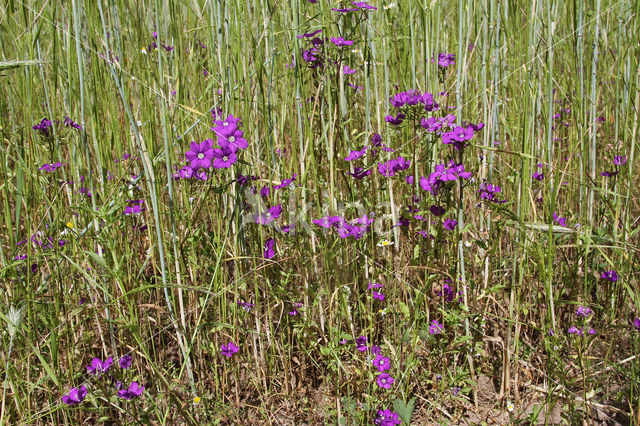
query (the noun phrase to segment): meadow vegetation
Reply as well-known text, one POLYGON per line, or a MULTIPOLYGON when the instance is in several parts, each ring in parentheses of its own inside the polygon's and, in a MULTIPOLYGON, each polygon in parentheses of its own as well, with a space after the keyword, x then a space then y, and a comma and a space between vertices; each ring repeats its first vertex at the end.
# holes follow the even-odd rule
POLYGON ((630 0, 331 1, 327 0, 56 1, 6 0, 0 6, 0 322, 1 424, 527 424, 640 424, 640 339, 638 141, 640 94, 640 3, 630 0))

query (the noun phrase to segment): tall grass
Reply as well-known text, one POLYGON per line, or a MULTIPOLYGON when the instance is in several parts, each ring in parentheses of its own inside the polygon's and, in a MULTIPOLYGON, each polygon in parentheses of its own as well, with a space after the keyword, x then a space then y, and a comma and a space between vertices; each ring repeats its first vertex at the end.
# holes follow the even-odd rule
POLYGON ((141 5, 124 0, 97 1, 96 5, 73 1, 68 4, 9 1, 0 10, 0 94, 1 175, 0 268, 3 331, 1 424, 103 422, 218 424, 372 423, 380 410, 391 409, 406 423, 544 420, 551 422, 640 421, 639 349, 638 238, 637 148, 640 96, 638 3, 624 0, 504 2, 371 1, 377 10, 340 13, 330 9, 354 6, 349 2, 154 1, 141 5), (239 116, 248 145, 231 169, 209 170, 207 181, 175 178, 192 141, 215 140, 212 114, 239 116), (457 151, 420 126, 420 117, 455 114, 455 126, 484 122, 465 149, 457 151), (398 114, 388 98, 410 89, 433 93, 440 110, 413 116, 397 127, 385 122, 385 116, 398 114), (439 199, 421 188, 420 179, 451 159, 472 173, 439 199), (330 214, 352 219, 366 214, 375 219, 363 238, 342 238, 312 222, 330 214), (317 50, 357 71, 353 74, 331 62, 311 69, 304 53, 312 38, 298 36, 320 29, 327 40, 317 50), (371 346, 376 345, 389 360, 393 386, 381 388, 371 346), (378 172, 378 164, 402 156, 412 162, 409 168, 389 178, 378 172), (117 396, 116 381, 145 385, 142 396, 128 400, 117 396), (253 215, 281 203, 283 215, 268 225, 257 225, 253 215), (111 355, 115 364, 101 378, 88 374, 85 366, 111 355), (60 398, 84 384, 89 391, 83 403, 68 406, 60 398), (483 183, 500 185, 499 204, 479 197, 483 183), (371 156, 373 134, 394 150, 371 156), (384 300, 373 298, 368 283, 383 283, 384 300), (44 118, 54 121, 49 134, 32 128, 44 118), (351 163, 343 158, 367 145, 367 155, 351 163), (438 54, 455 54, 455 65, 441 66, 438 54), (327 39, 341 36, 355 44, 338 48, 327 39), (362 180, 350 175, 358 165, 372 172, 362 180), (273 237, 276 255, 266 259, 262 252, 273 237), (231 341, 240 350, 228 358, 221 351, 231 341), (119 368, 117 360, 131 354, 132 368, 119 368), (442 218, 429 211, 433 203, 447 208, 442 218), (587 318, 575 315, 580 305, 594 311, 587 318), (143 200, 143 210, 131 214, 132 200, 143 200), (235 181, 240 176, 260 176, 244 186, 235 181), (295 182, 281 190, 274 187, 295 174, 295 182), (602 278, 603 271, 617 271, 618 280, 602 278), (457 221, 450 231, 443 227, 444 219, 457 221), (433 332, 433 321, 443 325, 443 333, 433 332), (40 166, 60 162, 52 173, 40 166), (65 126, 65 115, 82 127, 65 126), (625 164, 614 164, 614 156, 625 156, 625 164))

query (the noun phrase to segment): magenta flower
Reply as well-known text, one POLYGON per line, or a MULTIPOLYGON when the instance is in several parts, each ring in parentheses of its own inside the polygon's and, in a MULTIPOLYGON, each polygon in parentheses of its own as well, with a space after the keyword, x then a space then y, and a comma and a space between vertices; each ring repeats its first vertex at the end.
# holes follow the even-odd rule
POLYGON ((343 74, 346 75, 350 75, 355 73, 357 71, 350 68, 346 65, 344 65, 343 68, 343 74))
POLYGON ((618 281, 619 276, 615 270, 611 270, 607 271, 602 271, 601 274, 601 278, 607 280, 611 282, 615 282, 618 281))
POLYGON ((206 139, 200 145, 196 142, 191 142, 190 150, 186 152, 185 156, 190 163, 191 168, 194 170, 201 168, 207 169, 211 167, 211 161, 214 157, 214 153, 212 147, 212 142, 210 139, 206 139))
POLYGON ((443 324, 439 324, 437 320, 433 320, 430 325, 429 330, 430 335, 432 335, 441 334, 444 330, 444 326, 443 324))
POLYGON ((402 422, 397 413, 393 412, 388 409, 384 410, 378 410, 378 417, 374 419, 374 424, 382 426, 391 426, 400 425, 402 422))
POLYGON ((122 357, 121 357, 119 361, 119 364, 120 368, 125 369, 129 369, 131 366, 132 362, 132 358, 130 355, 126 355, 122 357))
POLYGON ((350 40, 346 40, 342 37, 332 37, 330 40, 332 43, 339 47, 345 46, 349 46, 354 44, 354 42, 350 40))
POLYGON ((592 314, 593 314, 593 310, 588 307, 580 306, 577 309, 576 316, 581 317, 586 317, 592 314))
POLYGON ((376 380, 379 387, 386 389, 390 389, 392 384, 394 383, 395 379, 388 374, 386 373, 382 373, 378 375, 376 380))
POLYGON ((257 215, 253 215, 254 220, 259 224, 267 224, 280 217, 282 210, 282 204, 277 205, 272 207, 266 212, 261 212, 257 215))
POLYGON ((290 179, 283 179, 279 185, 274 186, 274 190, 287 188, 289 185, 295 181, 296 181, 297 175, 298 174, 294 174, 290 179))
POLYGON ((351 3, 362 10, 377 10, 377 8, 364 2, 360 2, 352 1, 351 3))
POLYGON ((400 113, 399 112, 395 118, 393 115, 388 115, 385 117, 385 121, 393 125, 399 125, 403 122, 405 118, 405 114, 400 113))
POLYGON ((366 145, 364 148, 358 151, 359 150, 352 150, 347 157, 344 158, 345 161, 352 161, 360 158, 366 153, 367 149, 368 149, 366 145))
POLYGON ((265 243, 263 251, 263 258, 268 259, 274 258, 275 254, 274 248, 275 240, 272 238, 270 238, 265 241, 265 243))
POLYGON ((367 337, 365 336, 358 336, 360 337, 356 338, 356 349, 361 352, 365 352, 367 349, 366 343, 367 341, 367 337))
POLYGON ((235 343, 230 342, 226 345, 222 345, 221 348, 221 353, 226 356, 230 358, 234 354, 238 352, 239 351, 239 347, 234 344, 235 343))
POLYGON ((310 38, 322 32, 322 30, 320 29, 313 32, 309 33, 302 34, 304 35, 297 36, 298 39, 303 38, 310 38))
POLYGON ((213 162, 213 167, 217 169, 228 168, 232 165, 237 161, 237 157, 236 152, 230 144, 219 149, 216 149, 212 151, 214 159, 213 162))
POLYGON ((390 369, 390 361, 388 357, 385 357, 379 354, 378 354, 374 360, 372 362, 373 364, 379 372, 383 372, 390 369))
POLYGON ((46 118, 43 118, 40 123, 37 124, 31 127, 33 128, 31 129, 39 131, 44 137, 48 137, 51 135, 50 130, 53 124, 51 121, 46 118))
POLYGON ((93 358, 90 366, 87 366, 87 370, 89 374, 98 376, 105 372, 109 369, 113 362, 112 357, 108 357, 104 362, 97 358, 93 358))
POLYGON ((81 403, 84 399, 87 393, 87 388, 83 385, 79 388, 70 388, 68 395, 63 395, 62 400, 65 404, 70 405, 76 405, 81 403))
POLYGON ((563 218, 559 216, 556 212, 553 212, 553 220, 561 226, 564 227, 566 227, 566 218, 563 218))
POLYGON ((634 320, 633 324, 636 329, 639 330, 640 330, 640 318, 638 317, 637 316, 634 320))
POLYGON ((371 170, 366 170, 361 167, 356 167, 353 172, 349 172, 347 173, 357 179, 362 179, 367 176, 371 174, 371 170))
MULTIPOLYGON (((246 149, 248 146, 248 142, 243 136, 243 132, 236 128, 233 132, 229 132, 229 134, 221 137, 218 141, 218 143, 222 148, 229 147, 235 152, 239 149, 246 149)), ((236 125, 232 125, 231 128, 236 125)))
POLYGON ((452 231, 454 230, 457 224, 457 220, 453 219, 446 219, 443 224, 443 226, 444 228, 449 230, 452 231))
POLYGON ((144 390, 144 386, 140 386, 137 382, 133 381, 127 389, 122 389, 118 391, 118 396, 124 399, 129 400, 133 399, 140 396, 144 390))

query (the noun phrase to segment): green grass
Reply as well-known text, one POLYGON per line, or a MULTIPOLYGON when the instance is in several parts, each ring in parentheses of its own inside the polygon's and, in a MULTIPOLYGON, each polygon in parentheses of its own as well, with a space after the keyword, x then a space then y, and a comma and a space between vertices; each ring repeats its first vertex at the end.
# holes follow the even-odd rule
POLYGON ((342 15, 330 9, 350 2, 266 1, 160 1, 37 2, 9 0, 0 11, 0 139, 0 283, 3 394, 0 424, 42 423, 273 424, 370 424, 379 410, 390 409, 415 424, 531 420, 535 415, 554 423, 553 407, 567 423, 604 421, 604 414, 622 423, 640 423, 639 335, 632 322, 640 315, 637 152, 640 93, 638 6, 634 1, 420 1, 372 2, 379 10, 342 15), (249 145, 231 169, 212 170, 207 181, 172 179, 192 141, 215 140, 210 111, 216 106, 241 119, 249 145), (486 123, 464 151, 455 151, 419 127, 420 116, 411 116, 397 129, 383 119, 397 113, 387 99, 410 88, 433 93, 441 107, 435 115, 456 114, 456 122, 486 123), (427 176, 451 157, 463 162, 474 181, 460 181, 439 203, 448 208, 442 219, 457 219, 457 227, 447 232, 428 211, 434 196, 403 179, 405 175, 427 176), (319 49, 358 71, 349 76, 330 67, 310 69, 300 53, 310 42, 296 36, 319 29, 326 38, 340 35, 356 43, 338 50, 329 42, 319 49), (331 214, 354 219, 366 213, 376 218, 364 239, 342 239, 311 222, 331 214), (90 377, 85 370, 93 358, 114 357, 113 379, 144 384, 143 397, 129 401, 117 397, 110 379, 90 377), (345 155, 368 144, 374 132, 394 150, 360 163, 373 171, 365 180, 353 179, 345 155), (355 338, 363 336, 390 358, 393 387, 381 390, 368 353, 356 351, 355 338), (275 225, 295 224, 293 234, 255 223, 252 215, 280 203, 284 212, 275 225), (389 179, 378 173, 377 163, 401 156, 411 160, 411 168, 389 179), (504 205, 481 201, 477 192, 484 179, 500 186, 504 205), (90 392, 78 406, 63 405, 61 397, 84 383, 90 392), (295 184, 261 197, 251 192, 296 175, 295 184), (460 303, 436 295, 447 279, 461 296, 460 303), (58 121, 47 138, 31 128, 45 118, 58 121), (455 64, 443 69, 430 59, 440 53, 455 53, 455 64), (368 282, 384 283, 384 302, 370 297, 368 282), (627 156, 616 177, 605 177, 616 155, 627 156), (131 199, 144 199, 142 214, 124 215, 131 199), (241 348, 231 359, 221 355, 221 346, 232 340, 241 348), (240 174, 261 177, 245 188, 231 182, 240 174), (574 336, 566 331, 573 325, 597 330, 595 335, 574 336), (588 324, 575 317, 581 304, 595 311, 588 324), (267 239, 275 238, 276 257, 261 259, 267 239), (412 218, 410 227, 394 227, 400 217, 427 216, 426 224, 412 218), (131 370, 120 370, 116 361, 128 353, 134 358, 131 370), (603 270, 616 270, 621 279, 612 283, 599 277, 603 270), (414 191, 422 198, 417 212, 407 213, 414 191), (58 161, 65 165, 51 174, 38 168, 58 161), (429 327, 437 319, 445 333, 430 336, 429 327), (82 130, 63 126, 65 115, 82 125, 82 130), (30 242, 52 237, 52 250, 30 242), (567 220, 567 228, 554 221, 554 212, 567 220), (238 305, 238 300, 255 304, 249 312, 238 305), (149 48, 156 30, 159 49, 149 48), (424 228, 434 239, 416 235, 424 228), (288 315, 301 302, 300 315, 288 315), (378 247, 384 238, 394 245, 378 247))

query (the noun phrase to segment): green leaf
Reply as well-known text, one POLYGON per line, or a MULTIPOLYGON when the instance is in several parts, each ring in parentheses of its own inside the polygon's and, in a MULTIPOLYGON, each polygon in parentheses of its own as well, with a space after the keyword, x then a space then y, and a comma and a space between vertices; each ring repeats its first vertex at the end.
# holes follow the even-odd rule
POLYGON ((399 416, 405 424, 410 425, 411 416, 414 410, 417 397, 413 397, 406 405, 401 399, 396 399, 393 403, 394 410, 399 416))

